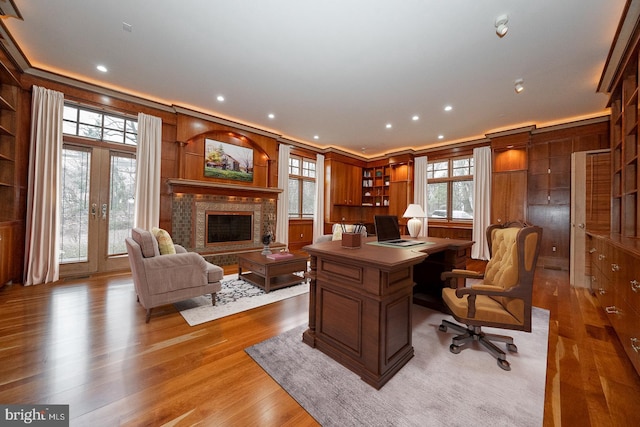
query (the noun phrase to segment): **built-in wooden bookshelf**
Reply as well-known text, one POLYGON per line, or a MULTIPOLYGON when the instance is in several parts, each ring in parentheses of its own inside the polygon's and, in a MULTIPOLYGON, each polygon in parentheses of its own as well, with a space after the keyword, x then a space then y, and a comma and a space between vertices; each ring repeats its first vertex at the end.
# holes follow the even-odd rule
POLYGON ((379 166, 381 167, 365 168, 363 170, 362 183, 362 206, 368 206, 385 207, 389 206, 389 191, 390 183, 389 166, 379 166))
POLYGON ((16 144, 15 140, 16 124, 16 114, 19 82, 7 67, 0 61, 0 198, 3 202, 0 208, 0 222, 13 220, 15 215, 13 211, 15 203, 16 171, 16 144))
POLYGON ((636 60, 629 63, 623 74, 621 84, 612 95, 611 102, 611 136, 612 170, 611 228, 612 233, 618 233, 625 237, 640 237, 640 215, 638 191, 638 96, 638 61, 636 55, 636 60))

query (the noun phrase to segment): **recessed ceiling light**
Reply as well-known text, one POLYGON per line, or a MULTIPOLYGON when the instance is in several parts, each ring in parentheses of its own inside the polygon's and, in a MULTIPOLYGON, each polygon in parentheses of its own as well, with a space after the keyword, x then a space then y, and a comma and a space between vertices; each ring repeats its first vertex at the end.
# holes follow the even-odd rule
POLYGON ((274 119, 275 117, 276 116, 272 113, 270 113, 269 115, 268 113, 268 118, 270 119, 274 119))
POLYGON ((387 129, 391 129, 392 128, 392 124, 391 123, 387 123, 386 126, 387 129))
POLYGON ((413 121, 417 121, 419 120, 419 116, 418 115, 414 115, 412 118, 413 121))
POLYGON ((523 79, 517 79, 515 82, 515 86, 514 88, 516 93, 521 93, 524 89, 523 83, 524 83, 523 79))
POLYGON ((444 111, 448 111, 447 112, 452 110, 454 108, 450 105, 446 105, 444 108, 444 111))
POLYGON ((444 140, 444 135, 440 134, 442 135, 438 135, 438 139, 442 140, 443 138, 444 140))
POLYGON ((218 100, 216 101, 223 102, 224 102, 225 99, 224 96, 220 95, 218 95, 216 99, 218 100))
POLYGON ((123 30, 127 32, 132 32, 132 25, 123 21, 123 30))
POLYGON ((315 135, 312 137, 316 140, 320 139, 319 138, 319 135, 315 135))
POLYGON ((97 70, 102 72, 106 72, 108 71, 106 67, 103 65, 98 65, 96 68, 97 70))

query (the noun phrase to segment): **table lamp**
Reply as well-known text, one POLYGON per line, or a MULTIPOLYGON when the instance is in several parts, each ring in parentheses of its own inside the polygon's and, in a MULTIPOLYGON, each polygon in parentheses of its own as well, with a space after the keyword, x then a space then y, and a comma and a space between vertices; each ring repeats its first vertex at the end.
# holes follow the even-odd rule
POLYGON ((417 204, 409 204, 406 210, 403 215, 404 218, 412 218, 407 221, 407 226, 410 236, 415 239, 419 234, 421 230, 422 225, 422 221, 417 218, 422 218, 427 217, 423 210, 421 206, 417 204))

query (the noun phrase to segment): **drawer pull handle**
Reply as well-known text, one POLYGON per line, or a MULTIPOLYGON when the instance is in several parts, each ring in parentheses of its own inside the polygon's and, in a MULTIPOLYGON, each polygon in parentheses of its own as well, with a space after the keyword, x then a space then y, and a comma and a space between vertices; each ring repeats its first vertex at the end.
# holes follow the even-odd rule
POLYGON ((640 288, 640 284, 637 280, 633 279, 635 280, 630 281, 630 283, 632 291, 637 293, 640 288))
POLYGON ((601 255, 598 255, 598 260, 602 261, 603 259, 604 261, 605 257, 603 254, 599 254, 601 255))
POLYGON ((618 308, 614 306, 609 306, 605 308, 606 313, 609 314, 618 314, 619 312, 618 308))
POLYGON ((611 264, 611 269, 614 273, 615 272, 620 270, 620 266, 617 264, 611 264))
POLYGON ((640 352, 640 345, 638 345, 638 341, 640 341, 636 338, 630 338, 632 348, 636 353, 640 352))
POLYGON ((605 289, 601 288, 599 288, 599 294, 602 295, 606 294, 606 293, 605 289))
POLYGON ((596 252, 598 250, 595 248, 591 248, 589 251, 590 254, 592 254, 596 252))

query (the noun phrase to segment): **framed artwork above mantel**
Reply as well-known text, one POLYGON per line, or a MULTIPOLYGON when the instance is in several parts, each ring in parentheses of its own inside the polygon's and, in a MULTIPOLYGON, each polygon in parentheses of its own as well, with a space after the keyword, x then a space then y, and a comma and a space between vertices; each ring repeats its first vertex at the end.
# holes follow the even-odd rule
POLYGON ((254 169, 253 160, 253 149, 232 144, 220 141, 210 138, 205 138, 204 149, 204 176, 214 178, 247 182, 253 182, 253 173, 254 169))

